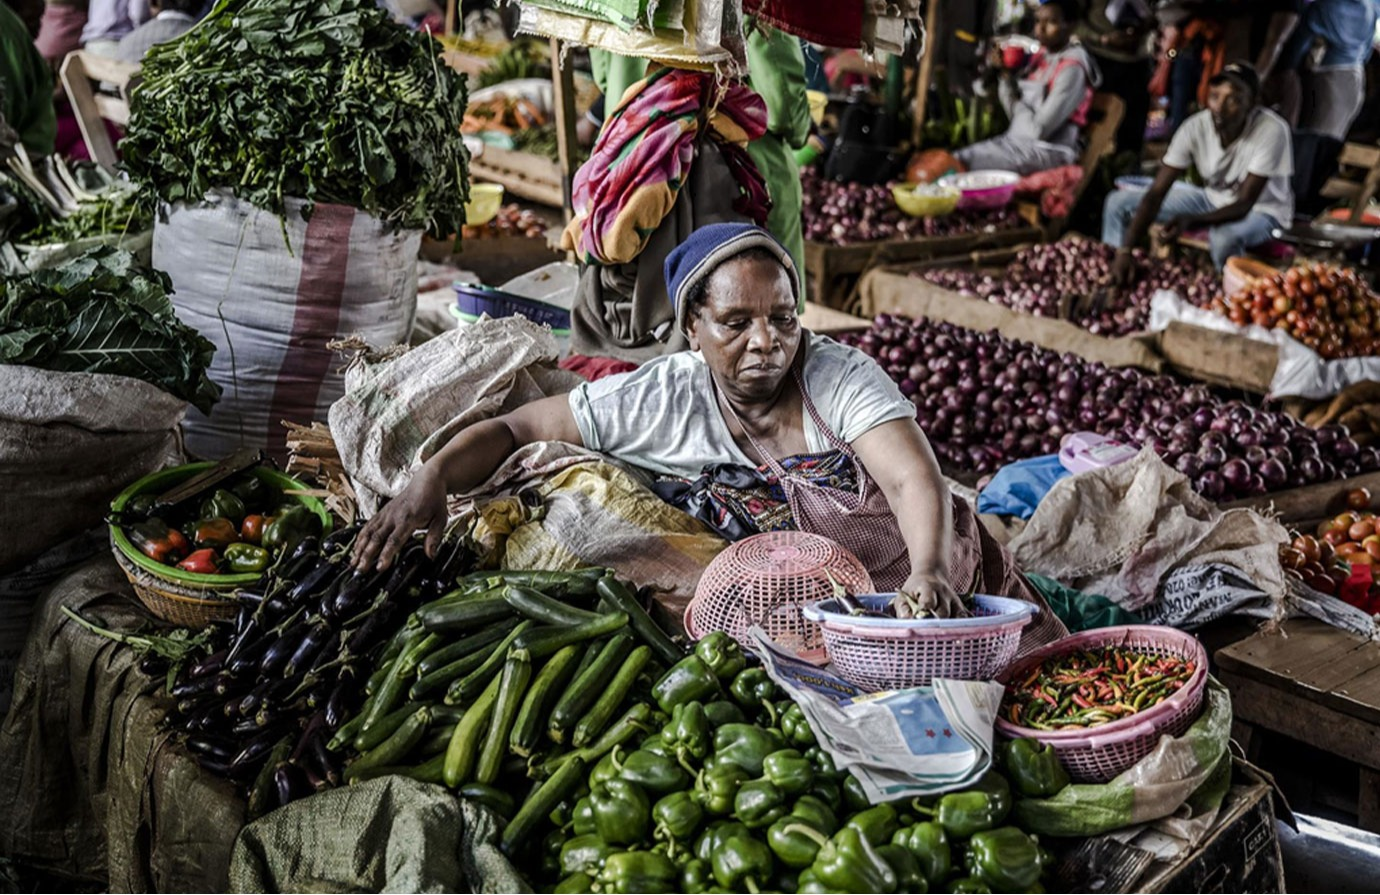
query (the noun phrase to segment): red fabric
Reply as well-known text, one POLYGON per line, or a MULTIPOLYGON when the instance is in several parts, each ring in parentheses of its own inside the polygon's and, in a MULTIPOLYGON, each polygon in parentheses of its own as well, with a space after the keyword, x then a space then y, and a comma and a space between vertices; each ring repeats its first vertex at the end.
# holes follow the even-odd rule
MULTIPOLYGON (((1086 127, 1094 93, 1090 85, 1085 87, 1084 95, 1082 100, 1070 119, 1075 124, 1080 128, 1086 127)), ((1045 91, 1047 95, 1054 82, 1065 69, 1071 66, 1080 66, 1077 60, 1065 57, 1060 59, 1055 65, 1053 73, 1046 82, 1045 91)), ((1042 52, 1036 56, 1029 78, 1033 78, 1040 74, 1048 65, 1047 56, 1042 52)))
POLYGON ((859 48, 862 43, 863 4, 857 0, 846 0, 842 2, 802 2, 798 0, 743 0, 744 13, 780 30, 822 46, 851 49, 859 48))
POLYGON ((1041 213, 1047 218, 1054 219, 1067 217, 1072 209, 1075 192, 1083 176, 1082 168, 1077 165, 1069 165, 1033 173, 1023 178, 1017 185, 1017 192, 1023 194, 1038 194, 1040 198, 1041 213))
POLYGON ((634 363, 609 357, 594 357, 575 354, 562 359, 559 363, 560 368, 577 374, 590 381, 595 381, 610 375, 628 372, 636 369, 638 365, 634 363))

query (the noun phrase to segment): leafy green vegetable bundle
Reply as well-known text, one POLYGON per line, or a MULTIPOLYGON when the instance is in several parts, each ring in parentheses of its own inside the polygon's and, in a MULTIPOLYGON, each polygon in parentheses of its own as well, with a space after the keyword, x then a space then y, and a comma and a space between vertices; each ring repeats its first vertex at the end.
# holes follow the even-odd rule
POLYGON ((163 201, 195 201, 221 187, 259 207, 283 214, 286 197, 307 199, 306 216, 316 201, 356 207, 400 228, 426 228, 437 234, 457 233, 463 223, 468 157, 458 132, 466 102, 465 78, 440 62, 438 42, 394 24, 372 0, 220 0, 207 18, 185 36, 151 50, 142 64, 143 81, 133 94, 130 126, 121 147, 128 169, 163 201))
POLYGON ((208 412, 222 390, 205 375, 215 349, 211 343, 179 320, 168 297, 171 285, 166 273, 140 267, 131 253, 110 247, 99 247, 63 265, 0 281, 0 363, 25 365, 58 372, 84 372, 128 376, 146 381, 208 412))

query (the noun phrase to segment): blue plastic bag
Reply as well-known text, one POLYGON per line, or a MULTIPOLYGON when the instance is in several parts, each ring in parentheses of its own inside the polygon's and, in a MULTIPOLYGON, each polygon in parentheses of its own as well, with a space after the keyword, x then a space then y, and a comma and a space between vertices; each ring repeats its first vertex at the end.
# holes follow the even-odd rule
POLYGON ((1013 516, 1022 519, 1029 519, 1040 502, 1057 481, 1071 474, 1061 465, 1058 454, 1022 459, 999 470, 988 485, 978 494, 977 509, 978 513, 1013 516))

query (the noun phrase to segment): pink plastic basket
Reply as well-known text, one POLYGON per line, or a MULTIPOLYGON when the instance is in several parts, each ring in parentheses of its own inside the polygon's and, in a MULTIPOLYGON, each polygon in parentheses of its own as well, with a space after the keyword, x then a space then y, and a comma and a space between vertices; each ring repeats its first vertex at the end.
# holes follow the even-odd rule
POLYGON ((1162 736, 1182 736, 1197 718, 1202 706, 1208 670, 1208 656, 1196 637, 1172 628, 1159 626, 1121 626, 1082 632, 1055 642, 1028 655, 1010 667, 1000 680, 1005 683, 1022 678, 1047 659, 1077 650, 1115 646, 1156 655, 1166 655, 1195 663, 1194 673, 1183 688, 1154 707, 1125 718, 1091 728, 1072 731, 1046 731, 1015 725, 998 716, 996 731, 1006 738, 1031 738, 1051 745, 1074 782, 1106 783, 1126 771, 1155 749, 1162 736))
MULTIPOLYGON (((973 618, 963 619, 902 620, 886 618, 852 617, 842 613, 835 599, 825 600, 805 608, 805 617, 818 623, 823 634, 825 650, 840 677, 867 692, 929 685, 934 678, 962 680, 993 680, 1015 658, 1022 630, 1038 610, 1033 604, 1016 599, 976 596, 973 618)), ((858 595, 857 600, 872 609, 884 607, 895 595, 858 595)))

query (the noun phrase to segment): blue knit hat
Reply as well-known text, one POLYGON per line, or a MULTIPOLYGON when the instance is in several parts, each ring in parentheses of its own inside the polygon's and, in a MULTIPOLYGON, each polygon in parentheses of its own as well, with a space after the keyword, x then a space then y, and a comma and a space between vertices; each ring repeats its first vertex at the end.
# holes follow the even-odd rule
POLYGON ((799 274, 787 249, 767 230, 749 223, 717 223, 697 229, 668 255, 664 265, 664 271, 668 294, 674 308, 677 328, 684 331, 686 327, 686 298, 693 294, 696 288, 722 264, 752 248, 764 248, 776 258, 788 272, 794 297, 799 301, 801 293, 799 274))

